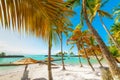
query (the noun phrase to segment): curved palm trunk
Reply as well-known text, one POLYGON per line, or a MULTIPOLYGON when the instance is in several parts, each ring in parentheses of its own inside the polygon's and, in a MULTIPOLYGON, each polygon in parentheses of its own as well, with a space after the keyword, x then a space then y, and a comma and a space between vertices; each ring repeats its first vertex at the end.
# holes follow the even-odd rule
POLYGON ((53 80, 52 76, 51 65, 51 50, 52 45, 52 41, 51 37, 52 39, 52 34, 50 34, 48 44, 48 80, 53 80))
POLYGON ((112 41, 120 51, 120 47, 117 42, 116 40, 115 42, 115 40, 112 35, 111 35, 109 31, 105 25, 103 21, 101 16, 99 14, 100 20, 101 22, 103 27, 112 41))
POLYGON ((81 60, 80 55, 78 55, 80 66, 81 67, 83 67, 81 60))
POLYGON ((97 41, 98 42, 101 49, 105 58, 107 61, 111 72, 114 79, 115 80, 120 80, 120 71, 116 62, 112 55, 110 53, 104 42, 103 42, 101 38, 97 32, 93 27, 89 21, 88 18, 86 10, 86 0, 82 0, 83 2, 82 6, 84 17, 88 26, 88 27, 92 33, 92 35, 93 33, 97 41))
POLYGON ((87 54, 87 52, 85 48, 84 49, 84 44, 82 38, 81 39, 82 43, 82 47, 84 51, 85 55, 87 59, 88 64, 89 64, 93 71, 95 71, 95 70, 91 63, 87 54))
POLYGON ((87 52, 85 48, 84 47, 83 45, 84 52, 87 58, 88 63, 94 72, 95 70, 91 63, 87 54, 87 52))
POLYGON ((92 51, 96 58, 101 67, 103 67, 103 66, 96 54, 94 50, 92 50, 92 51))
POLYGON ((76 43, 78 50, 78 55, 80 66, 81 67, 83 67, 81 60, 79 53, 80 47, 79 46, 79 42, 76 43))
POLYGON ((61 47, 62 59, 62 66, 63 66, 62 70, 65 70, 64 59, 63 61, 64 57, 63 50, 62 39, 62 33, 60 34, 61 36, 61 40, 60 38, 61 43, 61 47))

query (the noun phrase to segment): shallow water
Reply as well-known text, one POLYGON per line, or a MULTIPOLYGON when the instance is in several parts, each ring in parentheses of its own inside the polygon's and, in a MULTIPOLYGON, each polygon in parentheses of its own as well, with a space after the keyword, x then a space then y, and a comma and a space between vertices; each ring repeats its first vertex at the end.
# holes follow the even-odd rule
MULTIPOLYGON (((65 64, 69 64, 72 65, 70 64, 74 65, 79 64, 79 58, 77 57, 64 57, 65 61, 64 59, 65 64)), ((5 64, 10 63, 21 59, 24 57, 20 58, 0 58, 0 64, 5 64)), ((32 58, 36 60, 45 60, 47 57, 43 55, 25 55, 26 58, 32 58)), ((17 66, 0 66, 0 70, 8 70, 16 67, 17 66)), ((90 60, 92 64, 94 64, 98 63, 96 59, 95 58, 91 58, 90 60)), ((81 62, 84 64, 87 64, 87 62, 86 58, 81 58, 81 62)), ((62 62, 60 61, 53 61, 55 62, 53 63, 62 64, 62 62)), ((57 59, 61 59, 61 57, 54 57, 56 56, 52 57, 52 58, 57 59)))

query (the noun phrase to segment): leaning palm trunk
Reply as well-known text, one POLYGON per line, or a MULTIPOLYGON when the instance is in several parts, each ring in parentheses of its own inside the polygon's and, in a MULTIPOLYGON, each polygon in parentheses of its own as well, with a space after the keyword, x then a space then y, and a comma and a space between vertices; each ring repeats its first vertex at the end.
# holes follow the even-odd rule
POLYGON ((78 50, 78 57, 79 59, 80 67, 83 67, 80 56, 79 51, 80 49, 79 45, 79 41, 77 42, 76 43, 78 50))
POLYGON ((81 37, 82 45, 82 47, 84 51, 84 53, 87 59, 88 64, 89 64, 93 71, 95 71, 95 70, 91 63, 86 50, 84 47, 84 43, 81 37))
POLYGON ((112 41, 120 51, 120 47, 117 42, 116 40, 115 42, 115 40, 112 35, 111 35, 109 31, 105 25, 103 21, 101 16, 99 14, 100 20, 101 22, 103 27, 112 41))
POLYGON ((92 50, 93 53, 101 67, 103 67, 103 66, 99 59, 94 50, 92 50))
POLYGON ((94 72, 95 70, 90 61, 90 58, 88 57, 86 49, 83 47, 84 51, 85 54, 87 59, 88 63, 92 69, 94 72))
POLYGON ((108 49, 105 44, 102 40, 98 33, 97 32, 93 27, 88 19, 86 8, 86 0, 82 0, 83 2, 82 6, 84 17, 88 26, 88 27, 92 33, 95 37, 102 51, 104 56, 107 61, 111 72, 114 80, 120 80, 120 71, 117 64, 115 60, 108 49))
POLYGON ((78 55, 80 66, 81 67, 83 67, 81 60, 80 55, 78 55))
POLYGON ((63 61, 64 57, 63 50, 62 39, 62 33, 60 34, 61 36, 61 40, 60 38, 61 43, 61 47, 62 59, 62 64, 63 68, 61 69, 65 70, 64 59, 63 61))
POLYGON ((52 76, 51 65, 51 53, 52 41, 51 42, 52 35, 50 33, 49 37, 48 46, 49 44, 48 49, 48 77, 49 79, 47 80, 53 80, 52 76))

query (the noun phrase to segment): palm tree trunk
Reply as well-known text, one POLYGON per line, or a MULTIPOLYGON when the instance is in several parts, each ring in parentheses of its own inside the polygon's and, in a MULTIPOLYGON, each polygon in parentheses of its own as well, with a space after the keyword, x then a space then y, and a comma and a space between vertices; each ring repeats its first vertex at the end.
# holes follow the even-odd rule
POLYGON ((79 41, 77 42, 76 43, 78 50, 78 55, 80 66, 81 67, 83 67, 80 57, 79 52, 80 48, 79 45, 79 41))
POLYGON ((62 70, 65 70, 64 59, 63 61, 64 57, 63 50, 62 39, 62 33, 60 34, 61 36, 61 40, 60 38, 61 43, 61 47, 62 59, 62 66, 63 66, 62 70))
POLYGON ((114 79, 115 80, 120 80, 120 71, 117 64, 115 60, 108 49, 105 44, 102 40, 98 33, 97 32, 93 27, 89 21, 88 18, 86 10, 86 0, 82 0, 83 2, 82 6, 84 17, 88 26, 88 27, 92 33, 92 35, 93 33, 97 41, 98 42, 101 49, 105 58, 107 61, 111 72, 114 79))
POLYGON ((94 50, 92 50, 92 51, 96 58, 101 67, 103 67, 103 66, 96 54, 94 50))
POLYGON ((48 44, 49 45, 48 48, 48 80, 53 80, 52 76, 51 65, 51 50, 52 44, 51 37, 52 39, 52 34, 50 34, 48 44))
POLYGON ((80 55, 78 55, 80 66, 81 67, 83 67, 81 60, 80 55))
POLYGON ((87 52, 85 48, 84 47, 83 45, 84 52, 86 56, 88 63, 94 72, 95 70, 91 63, 87 54, 87 52))
POLYGON ((100 20, 101 22, 103 27, 112 41, 120 51, 120 47, 117 42, 116 40, 115 42, 115 40, 112 35, 111 35, 109 31, 105 25, 103 21, 101 16, 99 14, 100 20))
POLYGON ((87 59, 88 64, 89 64, 93 71, 95 71, 95 70, 90 61, 86 50, 84 47, 84 43, 81 37, 82 47, 83 49, 86 57, 87 59))

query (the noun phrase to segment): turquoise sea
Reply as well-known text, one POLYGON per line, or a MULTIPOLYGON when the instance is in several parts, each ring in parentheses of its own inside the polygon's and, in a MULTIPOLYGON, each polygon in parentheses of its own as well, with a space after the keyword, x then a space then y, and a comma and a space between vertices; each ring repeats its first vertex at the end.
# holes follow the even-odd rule
MULTIPOLYGON (((65 61, 64 59, 65 64, 76 65, 74 64, 79 64, 79 58, 77 57, 73 57, 67 56, 69 57, 64 57, 65 61)), ((5 64, 13 62, 21 59, 24 58, 24 57, 20 58, 0 58, 0 64, 5 64)), ((44 60, 48 57, 47 56, 41 55, 25 55, 26 58, 32 58, 36 60, 44 60)), ((16 66, 3 66, 5 67, 1 66, 3 67, 0 66, 0 70, 8 69, 13 68, 16 66)), ((94 58, 92 58, 90 59, 91 63, 95 64, 98 63, 96 59, 94 58)), ((81 60, 83 64, 87 64, 87 62, 86 58, 81 58, 81 60)), ((61 61, 54 61, 53 63, 61 64, 61 61)), ((52 58, 57 59, 61 59, 61 57, 58 57, 52 56, 52 58)))

